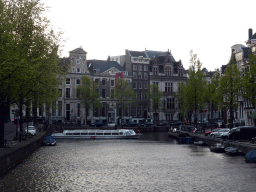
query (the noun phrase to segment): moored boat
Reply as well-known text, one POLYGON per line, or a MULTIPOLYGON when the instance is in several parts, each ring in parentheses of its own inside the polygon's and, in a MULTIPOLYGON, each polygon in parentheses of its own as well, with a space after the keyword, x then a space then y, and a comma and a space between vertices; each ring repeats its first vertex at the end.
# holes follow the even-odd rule
POLYGON ((205 142, 203 141, 194 141, 193 143, 196 145, 205 145, 205 142))
POLYGON ((233 147, 228 147, 226 148, 225 149, 225 153, 229 155, 238 155, 239 153, 238 149, 237 149, 233 147))
POLYGON ((58 139, 138 139, 141 135, 142 134, 137 134, 133 131, 135 130, 122 129, 118 129, 120 130, 64 130, 63 133, 55 133, 51 135, 58 139))
POLYGON ((55 136, 46 136, 43 141, 43 145, 50 146, 55 146, 56 145, 56 141, 54 137, 55 136))
POLYGON ((212 152, 223 153, 225 152, 225 148, 223 144, 221 143, 215 143, 214 145, 210 147, 210 149, 212 152))
POLYGON ((248 162, 256 163, 256 150, 254 150, 250 152, 245 155, 245 160, 248 162))

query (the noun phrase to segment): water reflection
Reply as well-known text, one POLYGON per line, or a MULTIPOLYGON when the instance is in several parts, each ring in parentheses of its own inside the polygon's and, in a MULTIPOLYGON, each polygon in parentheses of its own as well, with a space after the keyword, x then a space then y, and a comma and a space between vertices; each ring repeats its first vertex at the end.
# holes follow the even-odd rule
POLYGON ((254 190, 256 186, 254 176, 255 169, 255 164, 246 164, 242 156, 235 157, 231 157, 224 154, 218 154, 210 152, 209 148, 199 146, 183 144, 177 144, 176 140, 168 137, 167 133, 152 133, 148 134, 144 134, 142 138, 137 140, 59 140, 56 147, 43 147, 38 150, 0 180, 0 191, 112 191, 200 191, 250 191, 254 190), (240 184, 245 182, 245 186, 240 184))

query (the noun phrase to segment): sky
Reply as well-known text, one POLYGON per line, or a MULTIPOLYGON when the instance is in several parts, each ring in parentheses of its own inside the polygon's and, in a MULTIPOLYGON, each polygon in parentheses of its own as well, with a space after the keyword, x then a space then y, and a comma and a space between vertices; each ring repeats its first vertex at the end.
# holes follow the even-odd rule
POLYGON ((185 69, 188 69, 190 65, 190 51, 197 55, 201 62, 203 67, 211 71, 228 63, 231 55, 231 46, 238 44, 246 45, 245 41, 248 41, 248 29, 253 28, 253 35, 256 31, 256 14, 255 10, 256 4, 256 0, 217 0, 213 1, 199 0, 130 0, 126 1, 122 0, 74 0, 70 1, 48 0, 42 0, 49 9, 46 16, 50 20, 54 30, 64 32, 62 36, 66 41, 63 45, 61 57, 69 57, 69 52, 81 46, 87 53, 87 59, 95 59, 106 60, 108 56, 124 55, 126 49, 134 51, 154 50, 155 51, 165 51, 170 50, 175 60, 177 61, 181 60, 185 69))

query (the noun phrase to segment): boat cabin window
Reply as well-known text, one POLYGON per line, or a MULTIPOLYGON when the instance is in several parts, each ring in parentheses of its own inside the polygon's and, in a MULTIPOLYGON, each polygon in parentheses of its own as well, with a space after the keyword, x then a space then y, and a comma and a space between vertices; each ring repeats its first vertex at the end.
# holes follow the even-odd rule
POLYGON ((119 133, 112 133, 112 135, 119 135, 119 133))
POLYGON ((104 133, 104 135, 111 135, 111 133, 104 133))
POLYGON ((87 135, 89 133, 85 132, 82 132, 81 135, 87 135))
POLYGON ((95 132, 89 132, 89 135, 95 135, 95 132))
POLYGON ((71 133, 66 133, 66 135, 74 135, 71 133))
POLYGON ((96 135, 103 135, 103 131, 102 133, 96 133, 96 135))
POLYGON ((80 135, 80 133, 73 133, 73 135, 80 135))

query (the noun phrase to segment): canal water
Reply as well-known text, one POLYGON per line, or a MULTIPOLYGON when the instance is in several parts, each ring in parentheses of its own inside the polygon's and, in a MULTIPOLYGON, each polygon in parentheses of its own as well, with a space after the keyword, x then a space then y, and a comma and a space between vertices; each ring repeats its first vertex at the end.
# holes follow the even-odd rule
POLYGON ((65 192, 82 191, 103 191, 116 192, 133 191, 137 192, 142 191, 162 192, 166 191, 205 191, 209 192, 244 191, 255 191, 256 187, 256 164, 245 163, 243 156, 230 157, 225 154, 211 153, 208 147, 183 144, 178 144, 176 140, 168 137, 167 132, 163 133, 148 133, 143 135, 141 139, 135 140, 58 140, 57 146, 47 147, 42 147, 35 152, 14 168, 5 175, 0 178, 0 191, 16 192, 21 191, 41 191, 45 192, 52 191, 61 191, 65 192))

